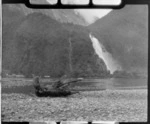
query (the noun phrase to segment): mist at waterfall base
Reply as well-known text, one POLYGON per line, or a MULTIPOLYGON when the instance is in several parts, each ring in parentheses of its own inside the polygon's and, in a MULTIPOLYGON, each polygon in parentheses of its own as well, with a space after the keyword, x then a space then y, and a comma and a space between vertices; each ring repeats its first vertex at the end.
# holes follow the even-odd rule
POLYGON ((105 48, 100 42, 100 41, 91 34, 89 34, 89 36, 92 42, 94 50, 95 50, 95 52, 99 57, 99 58, 103 59, 104 63, 105 63, 107 68, 110 72, 112 75, 115 71, 120 70, 121 70, 121 67, 118 63, 112 56, 105 48))

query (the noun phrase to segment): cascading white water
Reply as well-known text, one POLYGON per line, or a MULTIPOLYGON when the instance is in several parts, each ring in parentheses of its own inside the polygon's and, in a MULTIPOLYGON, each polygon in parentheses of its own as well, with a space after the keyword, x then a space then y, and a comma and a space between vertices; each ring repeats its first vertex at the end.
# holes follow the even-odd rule
POLYGON ((103 45, 99 42, 97 38, 96 38, 90 34, 89 36, 92 42, 93 46, 94 49, 96 53, 99 57, 99 58, 103 59, 103 60, 105 63, 108 70, 110 70, 111 75, 114 71, 119 70, 121 69, 120 65, 116 62, 118 61, 115 61, 111 54, 108 52, 107 51, 103 45))

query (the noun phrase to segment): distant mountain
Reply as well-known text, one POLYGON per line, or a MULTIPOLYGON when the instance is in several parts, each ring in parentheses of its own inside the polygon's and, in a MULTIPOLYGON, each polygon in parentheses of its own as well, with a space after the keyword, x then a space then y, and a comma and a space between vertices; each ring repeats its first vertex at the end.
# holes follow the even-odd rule
MULTIPOLYGON (((25 5, 21 4, 10 4, 8 5, 3 5, 3 9, 9 9, 11 11, 22 14, 22 15, 26 15, 31 14, 34 12, 38 12, 48 16, 54 19, 63 23, 71 23, 81 25, 87 25, 87 23, 81 16, 76 14, 73 9, 31 9, 26 7, 25 5)), ((8 14, 10 14, 6 12, 8 11, 4 11, 8 14)))
POLYGON ((104 45, 107 51, 111 53, 114 58, 118 61, 124 70, 129 71, 147 71, 147 67, 148 63, 147 64, 148 58, 148 7, 143 5, 129 5, 124 8, 120 10, 114 10, 111 12, 106 16, 101 19, 98 20, 94 23, 89 26, 88 27, 96 38, 98 38, 100 42, 104 45))
POLYGON ((18 20, 16 14, 10 18, 4 14, 3 17, 10 20, 8 28, 7 22, 6 24, 4 19, 3 21, 3 29, 4 33, 3 44, 3 59, 2 61, 4 70, 9 70, 13 73, 19 74, 19 73, 23 74, 28 77, 29 77, 33 74, 44 76, 45 75, 49 75, 53 77, 59 77, 65 74, 71 74, 71 76, 78 77, 82 76, 83 77, 105 77, 110 74, 108 70, 107 72, 106 66, 102 59, 101 59, 96 55, 89 37, 89 30, 85 27, 72 24, 65 23, 61 23, 41 13, 35 13, 22 16, 18 20), (11 18, 18 21, 11 22, 11 18), (71 66, 72 69, 70 69, 70 64, 71 66))

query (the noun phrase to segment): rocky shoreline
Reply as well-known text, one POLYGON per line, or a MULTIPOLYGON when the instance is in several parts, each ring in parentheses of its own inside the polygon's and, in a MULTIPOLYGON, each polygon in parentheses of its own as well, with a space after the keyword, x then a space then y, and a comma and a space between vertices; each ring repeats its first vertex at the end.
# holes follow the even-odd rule
POLYGON ((13 93, 10 94, 2 93, 2 121, 31 121, 29 122, 36 121, 58 121, 62 120, 73 121, 88 121, 95 120, 110 121, 133 122, 146 122, 147 120, 147 89, 137 89, 135 90, 108 90, 100 91, 80 92, 80 94, 75 94, 68 97, 58 97, 54 98, 50 97, 44 97, 40 98, 35 96, 36 95, 31 96, 23 94, 13 93))

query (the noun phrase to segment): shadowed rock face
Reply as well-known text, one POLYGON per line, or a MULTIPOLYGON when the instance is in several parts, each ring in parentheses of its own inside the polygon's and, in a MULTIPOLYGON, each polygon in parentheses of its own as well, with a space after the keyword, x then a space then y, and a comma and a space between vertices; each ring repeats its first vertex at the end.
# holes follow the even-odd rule
MULTIPOLYGON (((9 70, 13 73, 21 73, 29 77, 33 74, 45 76, 43 75, 49 75, 52 77, 60 77, 65 74, 70 74, 70 70, 69 65, 70 61, 69 57, 71 57, 72 66, 72 70, 71 74, 75 77, 81 76, 86 77, 92 76, 104 77, 109 74, 106 68, 105 64, 102 59, 101 59, 96 55, 89 37, 89 31, 86 27, 70 24, 68 23, 64 24, 56 21, 47 16, 40 13, 34 13, 23 17, 19 20, 17 24, 12 25, 10 20, 10 28, 12 28, 12 34, 5 24, 3 22, 4 27, 3 52, 4 59, 3 60, 3 68, 9 70), (72 51, 69 56, 70 48, 69 37, 72 44, 72 51)), ((16 18, 16 16, 13 17, 16 18)))
POLYGON ((110 13, 106 16, 104 18, 100 19, 93 24, 87 27, 85 27, 68 23, 59 23, 62 22, 71 22, 74 20, 73 18, 79 19, 80 21, 75 20, 76 24, 82 23, 81 19, 71 14, 69 14, 68 10, 63 11, 64 15, 68 15, 67 21, 60 19, 56 19, 55 17, 64 16, 58 10, 54 11, 37 10, 37 11, 27 8, 22 5, 4 5, 3 10, 3 70, 9 70, 13 73, 21 73, 29 77, 33 73, 39 75, 50 75, 53 77, 60 77, 65 74, 70 73, 70 69, 69 64, 71 60, 73 70, 72 74, 73 76, 94 77, 107 77, 109 74, 103 61, 96 55, 89 37, 89 33, 91 33, 103 44, 106 49, 112 56, 122 67, 126 71, 140 71, 145 72, 147 69, 147 46, 148 41, 147 36, 148 36, 147 29, 147 7, 143 6, 127 6, 121 10, 115 10, 110 13), (69 39, 71 36, 72 54, 69 55, 70 49, 69 39), (73 57, 70 60, 69 56, 73 57), (70 17, 72 20, 68 21, 70 17), (73 17, 68 16, 72 15, 73 17))

